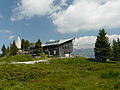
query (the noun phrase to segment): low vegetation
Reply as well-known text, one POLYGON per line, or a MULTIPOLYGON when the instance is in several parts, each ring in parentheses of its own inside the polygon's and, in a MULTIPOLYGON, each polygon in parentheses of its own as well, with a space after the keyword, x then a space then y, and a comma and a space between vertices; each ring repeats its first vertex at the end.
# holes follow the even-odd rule
POLYGON ((8 56, 0 57, 0 63, 5 63, 18 62, 28 61, 32 61, 33 59, 31 55, 17 55, 13 56, 8 56))
POLYGON ((37 57, 36 59, 34 56, 30 55, 22 55, 8 56, 0 57, 0 64, 3 64, 15 62, 22 62, 31 61, 40 60, 49 59, 46 57, 48 56, 43 54, 40 58, 37 57))
POLYGON ((51 60, 47 63, 37 63, 33 65, 18 64, 14 65, 10 64, 6 64, 0 65, 0 89, 3 90, 120 90, 120 62, 108 62, 104 63, 92 62, 95 60, 91 59, 85 58, 80 57, 82 58, 75 58, 59 59, 55 59, 51 60))

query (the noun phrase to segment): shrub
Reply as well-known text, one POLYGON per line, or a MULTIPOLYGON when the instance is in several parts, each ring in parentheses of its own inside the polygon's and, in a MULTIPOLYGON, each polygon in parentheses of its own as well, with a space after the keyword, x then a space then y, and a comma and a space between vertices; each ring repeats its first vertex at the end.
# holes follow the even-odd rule
POLYGON ((119 77, 120 75, 120 73, 119 72, 115 72, 111 71, 107 73, 104 73, 100 76, 103 78, 112 78, 119 77))
POLYGON ((11 80, 24 81, 31 79, 40 78, 50 73, 49 71, 42 69, 38 67, 30 67, 26 65, 5 65, 1 67, 0 76, 0 78, 8 80, 11 80))

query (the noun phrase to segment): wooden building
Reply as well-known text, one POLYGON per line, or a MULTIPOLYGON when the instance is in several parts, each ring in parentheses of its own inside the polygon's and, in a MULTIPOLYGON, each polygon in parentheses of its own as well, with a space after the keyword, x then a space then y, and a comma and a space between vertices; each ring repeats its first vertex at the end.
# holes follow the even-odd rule
POLYGON ((71 38, 73 39, 58 40, 54 40, 47 42, 43 45, 43 51, 44 53, 50 55, 48 56, 61 57, 71 57, 71 53, 73 52, 73 40, 75 39, 71 38))

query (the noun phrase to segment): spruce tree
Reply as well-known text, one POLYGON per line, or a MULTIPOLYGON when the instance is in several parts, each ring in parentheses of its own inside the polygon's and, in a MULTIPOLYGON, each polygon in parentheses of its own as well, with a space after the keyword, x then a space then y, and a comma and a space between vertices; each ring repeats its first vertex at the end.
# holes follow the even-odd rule
POLYGON ((112 60, 117 61, 119 61, 120 59, 120 40, 118 38, 116 42, 116 40, 113 40, 112 51, 112 60))
POLYGON ((10 50, 9 45, 6 50, 7 50, 7 56, 11 55, 10 54, 10 50))
POLYGON ((95 44, 95 50, 94 48, 95 56, 95 60, 99 62, 104 62, 108 59, 110 59, 111 55, 111 49, 108 37, 107 38, 106 33, 104 29, 102 29, 99 31, 99 35, 97 37, 95 44))
POLYGON ((43 54, 42 45, 41 47, 42 43, 40 40, 40 38, 35 44, 35 52, 37 56, 39 56, 43 54))
POLYGON ((15 39, 12 44, 10 46, 10 54, 12 55, 16 55, 19 49, 17 47, 15 43, 15 39))
POLYGON ((30 43, 27 39, 25 42, 25 47, 24 47, 26 51, 29 50, 30 43))
POLYGON ((3 45, 1 51, 2 49, 2 56, 7 56, 7 50, 5 46, 6 45, 3 45))
POLYGON ((25 40, 23 38, 21 41, 21 49, 24 50, 25 48, 25 40))

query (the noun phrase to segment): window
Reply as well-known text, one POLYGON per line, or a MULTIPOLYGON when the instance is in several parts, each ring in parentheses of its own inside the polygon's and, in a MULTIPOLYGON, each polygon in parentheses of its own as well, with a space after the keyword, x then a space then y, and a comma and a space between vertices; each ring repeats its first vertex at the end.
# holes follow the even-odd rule
POLYGON ((54 55, 56 55, 56 50, 54 50, 54 55))

